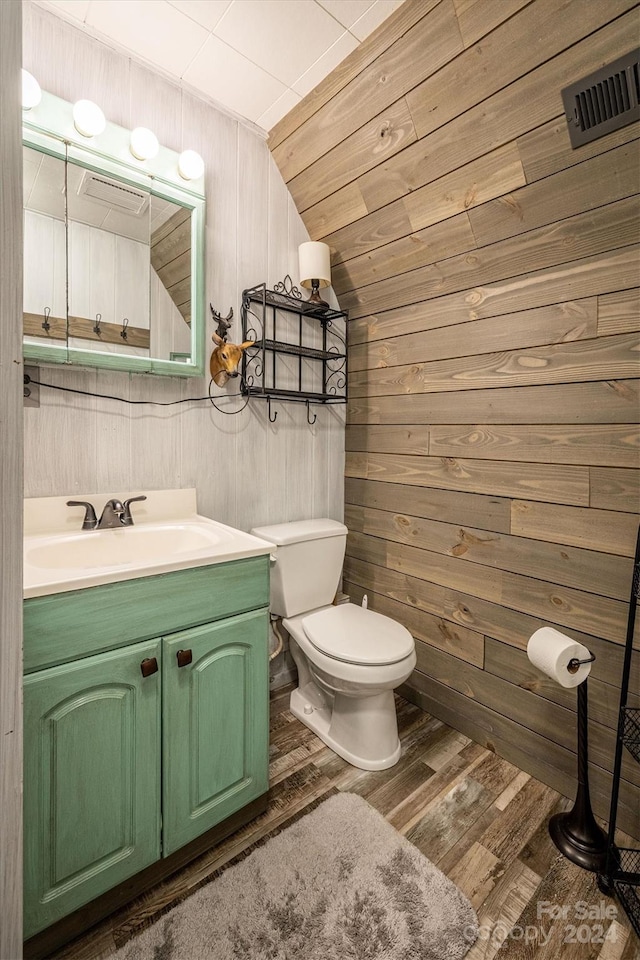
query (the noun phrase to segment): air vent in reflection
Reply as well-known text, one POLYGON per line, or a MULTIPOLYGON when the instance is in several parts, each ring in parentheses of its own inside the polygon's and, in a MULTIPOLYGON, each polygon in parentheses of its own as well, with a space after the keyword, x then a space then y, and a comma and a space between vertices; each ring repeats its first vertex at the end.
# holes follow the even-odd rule
POLYGON ((117 181, 112 180, 101 175, 86 171, 78 191, 78 195, 83 195, 103 204, 134 216, 140 215, 145 210, 149 195, 143 191, 117 181))

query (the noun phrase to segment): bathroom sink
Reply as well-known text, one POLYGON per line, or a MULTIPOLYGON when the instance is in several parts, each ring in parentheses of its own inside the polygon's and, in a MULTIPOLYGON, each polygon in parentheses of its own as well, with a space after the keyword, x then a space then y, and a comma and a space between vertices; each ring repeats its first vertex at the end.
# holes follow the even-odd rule
POLYGON ((183 522, 185 523, 147 524, 120 530, 110 530, 42 538, 34 538, 34 542, 27 542, 25 558, 31 566, 44 569, 65 568, 99 568, 116 565, 146 564, 162 556, 182 556, 217 547, 224 543, 230 543, 233 533, 201 522, 183 522))
POLYGON ((185 516, 166 516, 195 509, 195 498, 184 497, 171 501, 164 495, 170 491, 161 491, 156 498, 150 494, 133 525, 121 529, 79 530, 78 511, 73 512, 62 498, 47 498, 53 502, 49 514, 42 508, 46 498, 31 502, 35 505, 29 514, 29 501, 25 501, 24 580, 24 598, 69 591, 111 582, 244 558, 273 552, 272 545, 249 534, 195 513, 185 516), (62 520, 56 526, 65 528, 43 530, 42 517, 57 513, 62 520))

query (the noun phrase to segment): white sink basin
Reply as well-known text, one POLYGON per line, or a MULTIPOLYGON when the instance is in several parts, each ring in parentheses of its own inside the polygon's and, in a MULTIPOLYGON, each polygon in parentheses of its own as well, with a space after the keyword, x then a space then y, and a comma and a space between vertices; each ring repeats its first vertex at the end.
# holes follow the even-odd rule
POLYGON ((106 583, 271 553, 273 546, 251 535, 197 514, 173 519, 144 519, 126 528, 89 531, 78 530, 76 509, 75 528, 27 535, 24 540, 24 598, 74 590, 106 583))
POLYGON ((200 522, 186 522, 182 523, 149 524, 123 529, 84 532, 73 536, 66 535, 31 539, 26 542, 25 559, 32 567, 44 569, 95 568, 118 565, 145 564, 155 561, 159 558, 191 555, 232 541, 234 532, 200 522))

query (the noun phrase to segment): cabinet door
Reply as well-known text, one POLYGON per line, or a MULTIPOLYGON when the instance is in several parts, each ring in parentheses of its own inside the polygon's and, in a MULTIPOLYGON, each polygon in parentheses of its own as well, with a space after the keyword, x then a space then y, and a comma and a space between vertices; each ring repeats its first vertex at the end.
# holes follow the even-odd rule
POLYGON ((31 936, 160 858, 160 671, 143 678, 140 661, 155 657, 160 667, 161 643, 155 640, 30 674, 24 681, 25 938, 31 936))
POLYGON ((165 637, 163 657, 163 856, 170 854, 265 792, 268 786, 268 611, 260 610, 165 637))

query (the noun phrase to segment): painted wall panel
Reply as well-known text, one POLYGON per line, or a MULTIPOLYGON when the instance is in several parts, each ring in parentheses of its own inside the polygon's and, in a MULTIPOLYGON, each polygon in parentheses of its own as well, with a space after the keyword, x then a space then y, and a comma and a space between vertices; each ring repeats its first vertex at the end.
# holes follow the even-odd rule
MULTIPOLYGON (((74 489, 92 490, 197 487, 200 512, 244 529, 259 523, 284 521, 322 514, 341 519, 344 419, 330 409, 319 409, 317 425, 312 428, 306 422, 306 410, 281 403, 277 423, 269 424, 263 403, 256 401, 233 417, 217 411, 208 401, 171 407, 129 406, 116 400, 78 397, 41 388, 41 408, 26 410, 25 496, 73 493, 74 489)), ((24 4, 24 66, 37 76, 42 88, 73 102, 82 96, 96 100, 109 119, 130 128, 140 124, 152 127, 162 143, 175 150, 195 149, 205 158, 207 204, 205 286, 206 300, 225 316, 233 306, 232 338, 239 339, 241 291, 265 279, 271 285, 288 273, 297 281, 297 245, 309 237, 260 132, 242 124, 146 68, 113 51, 29 1, 24 4)), ((138 400, 170 401, 207 396, 209 376, 186 383, 177 380, 101 372, 42 368, 42 381, 138 400)), ((124 295, 116 294, 103 273, 97 280, 106 288, 98 294, 95 282, 85 293, 88 310, 118 315, 133 308, 124 295)), ((243 401, 234 398, 237 381, 224 390, 212 387, 222 409, 239 410, 243 401)), ((118 260, 118 250, 105 248, 101 260, 118 260)), ((214 324, 209 315, 207 336, 209 344, 214 324)))

